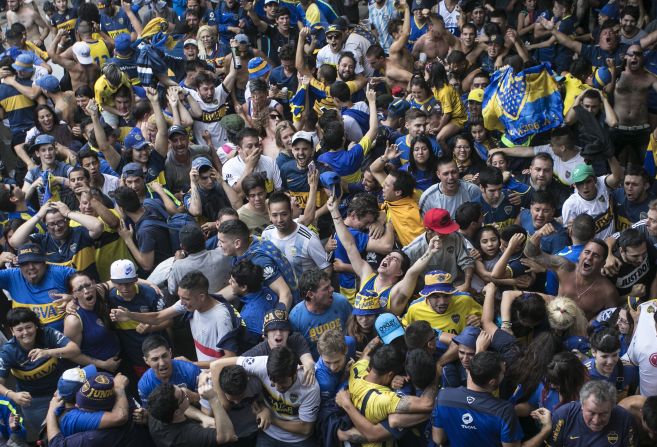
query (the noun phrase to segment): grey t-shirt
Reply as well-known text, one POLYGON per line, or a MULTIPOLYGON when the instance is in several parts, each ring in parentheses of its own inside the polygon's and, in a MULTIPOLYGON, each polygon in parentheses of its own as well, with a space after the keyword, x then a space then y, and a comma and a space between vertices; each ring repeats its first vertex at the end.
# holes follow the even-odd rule
POLYGON ((457 208, 462 204, 466 202, 478 202, 481 196, 480 188, 472 183, 460 180, 460 185, 456 194, 452 196, 448 196, 443 194, 440 183, 434 185, 423 192, 420 198, 419 203, 421 214, 424 215, 429 209, 436 208, 446 209, 454 219, 457 208))
POLYGON ((189 144, 190 156, 188 163, 183 164, 176 162, 172 149, 168 152, 165 164, 165 178, 167 183, 166 188, 173 193, 183 192, 184 193, 188 192, 190 188, 190 183, 189 176, 191 168, 191 163, 193 159, 199 156, 204 156, 211 160, 210 148, 206 145, 195 145, 189 144))
POLYGON ((208 279, 210 293, 214 293, 222 289, 227 283, 231 268, 231 258, 224 255, 222 249, 219 247, 212 250, 204 250, 198 253, 188 255, 185 259, 174 260, 168 281, 168 289, 171 294, 176 294, 178 283, 186 273, 196 270, 201 271, 208 279))

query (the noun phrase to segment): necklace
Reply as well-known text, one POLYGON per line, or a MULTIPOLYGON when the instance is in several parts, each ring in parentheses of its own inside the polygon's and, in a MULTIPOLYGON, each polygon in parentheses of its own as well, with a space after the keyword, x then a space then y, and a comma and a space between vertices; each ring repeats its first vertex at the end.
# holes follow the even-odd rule
POLYGON ((579 287, 577 283, 578 282, 577 280, 578 278, 576 274, 575 280, 576 292, 578 301, 580 299, 582 295, 586 294, 597 282, 598 279, 594 280, 584 291, 580 293, 579 291, 579 287))

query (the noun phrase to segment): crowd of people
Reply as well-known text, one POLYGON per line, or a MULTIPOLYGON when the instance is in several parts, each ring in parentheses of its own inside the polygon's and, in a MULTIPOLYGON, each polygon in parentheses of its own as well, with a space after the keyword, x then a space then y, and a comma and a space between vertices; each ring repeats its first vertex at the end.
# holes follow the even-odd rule
POLYGON ((0 445, 100 446, 366 446, 653 446, 657 444, 657 107, 657 2, 636 0, 369 0, 60 0, 3 0, 6 15, 0 52, 0 179, 0 339, 0 445))

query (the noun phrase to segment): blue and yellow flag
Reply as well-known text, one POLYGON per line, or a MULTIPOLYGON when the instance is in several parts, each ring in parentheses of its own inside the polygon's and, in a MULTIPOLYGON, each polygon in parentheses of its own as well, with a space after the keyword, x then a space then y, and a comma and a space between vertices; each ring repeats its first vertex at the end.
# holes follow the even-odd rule
POLYGON ((557 83, 554 79, 552 71, 547 64, 541 64, 514 74, 512 68, 508 67, 494 73, 490 84, 485 90, 483 102, 483 115, 485 127, 490 130, 495 129, 505 132, 505 136, 513 143, 520 143, 532 135, 538 134, 560 126, 563 122, 563 102, 559 92, 557 83))
POLYGON ((59 186, 54 179, 54 176, 48 171, 44 171, 41 175, 43 182, 44 192, 41 201, 40 205, 50 202, 60 201, 59 186))
POLYGON ((650 176, 657 179, 657 141, 655 138, 655 134, 651 132, 649 143, 644 160, 644 167, 650 176))

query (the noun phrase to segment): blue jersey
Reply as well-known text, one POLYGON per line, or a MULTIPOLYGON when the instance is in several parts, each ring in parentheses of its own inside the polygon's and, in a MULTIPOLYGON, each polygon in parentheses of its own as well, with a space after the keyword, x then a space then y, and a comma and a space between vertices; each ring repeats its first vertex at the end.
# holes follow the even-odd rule
POLYGON ((116 334, 111 328, 105 327, 101 318, 92 310, 87 310, 79 307, 76 314, 82 325, 82 339, 80 347, 82 353, 95 359, 106 360, 118 355, 120 351, 120 346, 118 338, 116 334))
MULTIPOLYGON (((534 409, 541 408, 545 408, 552 412, 560 405, 560 399, 559 392, 542 381, 538 385, 534 391, 527 400, 527 403, 534 409)), ((520 402, 518 400, 523 393, 523 388, 520 384, 509 400, 509 401, 515 405, 520 402)))
MULTIPOLYGON (((404 135, 399 137, 395 143, 398 147, 401 153, 400 157, 400 164, 403 165, 407 163, 412 155, 410 150, 410 146, 412 141, 411 135, 404 135)), ((433 153, 436 157, 440 157, 442 155, 442 151, 435 138, 430 138, 433 153)))
POLYGON ((650 202, 655 198, 649 191, 645 200, 641 202, 631 202, 626 196, 623 186, 612 191, 610 195, 613 202, 613 208, 615 216, 615 228, 617 232, 620 232, 631 227, 634 223, 647 218, 648 206, 650 202))
POLYGON ((105 412, 101 411, 85 411, 78 408, 73 408, 62 416, 59 422, 61 432, 65 436, 70 436, 76 433, 99 429, 102 417, 105 412))
MULTIPOLYGON (((32 362, 28 357, 29 351, 22 348, 13 336, 0 349, 0 377, 6 379, 10 373, 17 379, 17 391, 27 391, 33 396, 52 396, 57 387, 57 383, 66 366, 62 360, 57 357, 42 357, 32 362)), ((57 330, 44 326, 41 342, 34 348, 47 349, 55 349, 64 347, 71 341, 57 330)))
POLYGON ((443 429, 452 446, 498 447, 503 443, 511 443, 523 440, 523 433, 512 404, 506 401, 496 398, 489 393, 472 391, 464 387, 446 388, 440 390, 432 415, 432 426, 443 429))
POLYGON ((233 258, 233 265, 237 264, 243 260, 247 259, 263 268, 264 285, 269 286, 280 277, 284 279, 290 290, 295 303, 299 301, 299 293, 297 281, 295 274, 291 265, 282 252, 270 241, 260 239, 256 237, 252 237, 252 241, 249 247, 243 255, 233 258))
POLYGON ((587 370, 591 380, 604 380, 614 385, 619 393, 627 392, 628 388, 633 388, 637 382, 637 370, 635 366, 631 365, 625 365, 619 359, 614 370, 610 376, 606 376, 598 371, 595 365, 595 359, 592 357, 583 362, 587 370))
POLYGON ((382 290, 375 290, 375 281, 378 276, 378 273, 372 273, 365 281, 360 288, 360 293, 370 294, 374 294, 378 295, 381 307, 384 308, 389 309, 389 296, 392 289, 392 285, 386 287, 382 290))
POLYGON ((83 271, 95 280, 99 280, 95 259, 96 254, 95 241, 90 237, 88 229, 82 226, 78 226, 69 228, 69 235, 63 240, 56 240, 48 233, 37 233, 30 235, 30 240, 39 245, 46 254, 47 262, 74 268, 79 271, 83 271))
POLYGON ((41 281, 36 284, 29 283, 23 276, 19 268, 15 268, 0 270, 0 288, 8 291, 12 298, 12 307, 26 307, 35 312, 39 318, 42 325, 63 331, 63 319, 65 314, 63 310, 58 310, 52 303, 49 292, 54 291, 58 293, 68 293, 66 284, 69 277, 75 273, 74 269, 67 267, 52 265, 47 265, 47 269, 41 281))
POLYGON ((62 13, 55 11, 50 18, 50 25, 58 29, 64 29, 73 32, 75 28, 77 21, 78 12, 77 8, 68 8, 62 13))
MULTIPOLYGON (((363 259, 365 259, 367 245, 369 241, 369 234, 353 228, 348 228, 352 235, 356 246, 363 259)), ((356 282, 354 273, 339 273, 338 276, 339 282, 341 289, 355 289, 356 282)), ((334 252, 335 259, 339 260, 350 265, 350 262, 346 250, 336 234, 336 240, 337 246, 334 252)))
POLYGON ((13 433, 17 433, 20 438, 24 440, 26 435, 25 429, 22 423, 22 419, 16 409, 17 405, 11 400, 7 398, 0 398, 0 433, 1 439, 8 440, 13 433), (10 427, 9 419, 12 415, 19 420, 19 430, 16 432, 11 432, 10 427))
POLYGON ((514 224, 516 218, 520 212, 520 207, 511 203, 506 193, 502 192, 503 196, 502 200, 495 206, 490 205, 484 200, 483 196, 478 197, 482 208, 482 212, 484 216, 484 225, 493 225, 500 230, 510 225, 514 224))
POLYGON ((119 68, 123 72, 128 76, 132 85, 139 85, 140 83, 138 76, 136 59, 137 55, 135 51, 131 56, 125 57, 117 54, 115 57, 111 58, 106 62, 111 63, 115 63, 119 68))
MULTIPOLYGON (((9 121, 9 126, 13 134, 27 131, 35 126, 34 115, 34 110, 37 103, 21 93, 13 87, 3 83, 0 86, 0 107, 5 111, 5 119, 9 121)), ((32 87, 32 83, 31 79, 23 79, 16 77, 17 82, 27 87, 32 87)))
POLYGON ((407 45, 407 49, 411 50, 418 39, 422 36, 428 32, 430 20, 426 20, 422 25, 418 24, 415 17, 411 17, 411 29, 410 34, 407 45))
POLYGON ((264 317, 267 312, 275 308, 278 302, 278 296, 268 287, 262 287, 259 291, 248 293, 240 298, 242 305, 240 313, 248 331, 262 335, 264 317))
POLYGON ((424 170, 416 168, 412 173, 410 170, 410 164, 408 163, 401 167, 401 170, 411 173, 415 177, 416 181, 416 188, 422 191, 424 191, 434 184, 438 182, 434 172, 428 170, 424 170))
POLYGON ((636 446, 637 430, 634 419, 628 412, 618 405, 614 406, 608 424, 600 431, 593 432, 584 422, 580 401, 575 401, 559 407, 552 415, 553 435, 549 438, 548 442, 551 447, 607 447, 611 445, 626 446, 636 446))
POLYGON ((342 333, 346 332, 346 322, 351 314, 352 308, 347 299, 342 295, 334 292, 332 305, 322 314, 311 313, 307 308, 305 301, 301 302, 294 307, 289 314, 289 318, 293 331, 301 333, 309 344, 313 358, 316 360, 320 357, 317 351, 317 342, 321 334, 329 330, 336 330, 342 333))
MULTIPOLYGON (((584 247, 584 244, 580 244, 566 247, 557 253, 558 256, 562 256, 573 263, 577 263, 580 255, 584 247)), ((546 289, 546 293, 552 295, 557 295, 559 287, 559 283, 557 275, 552 271, 547 271, 546 289)))
MULTIPOLYGON (((540 246, 543 251, 552 254, 557 254, 568 245, 570 241, 566 230, 562 225, 555 221, 550 222, 555 230, 555 232, 551 235, 542 237, 540 246)), ((520 213, 520 225, 527 231, 530 236, 536 232, 536 229, 533 223, 531 215, 531 211, 527 209, 523 209, 520 213)))
MULTIPOLYGON (((200 368, 191 362, 173 359, 171 367, 172 373, 168 383, 181 387, 183 387, 195 392, 197 391, 198 376, 201 372, 200 368)), ((148 398, 154 389, 158 387, 162 382, 157 377, 152 368, 146 371, 139 381, 138 386, 139 397, 143 406, 147 405, 148 398)))
POLYGON ((111 17, 101 11, 100 14, 100 30, 108 34, 113 39, 120 34, 131 34, 134 30, 134 29, 125 11, 117 7, 118 11, 111 17))
MULTIPOLYGON (((142 285, 134 285, 137 289, 137 294, 130 300, 123 299, 116 288, 111 289, 108 295, 108 303, 110 308, 126 307, 129 311, 140 313, 161 311, 164 307, 164 301, 151 287, 142 285)), ((116 322, 115 324, 121 344, 123 353, 128 361, 140 366, 145 366, 141 348, 144 340, 153 333, 140 334, 135 330, 139 323, 133 320, 129 320, 124 322, 116 322)))

